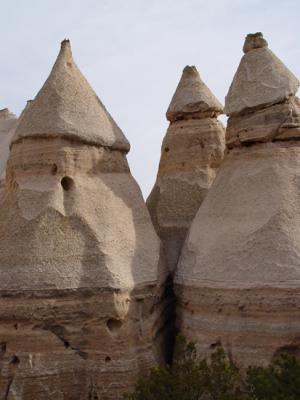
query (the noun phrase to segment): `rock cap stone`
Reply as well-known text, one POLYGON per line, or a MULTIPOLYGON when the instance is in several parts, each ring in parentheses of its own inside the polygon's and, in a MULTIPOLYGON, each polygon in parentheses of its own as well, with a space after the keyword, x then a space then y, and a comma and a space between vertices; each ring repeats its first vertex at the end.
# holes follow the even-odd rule
POLYGON ((209 113, 215 115, 223 114, 223 106, 217 99, 201 79, 199 74, 195 66, 186 66, 183 70, 181 78, 172 99, 166 114, 167 118, 170 122, 184 118, 187 116, 197 116, 201 117, 201 114, 209 113))
POLYGON ((254 110, 278 103, 296 94, 299 86, 299 81, 293 74, 271 50, 267 47, 267 43, 261 33, 247 35, 243 49, 245 53, 234 76, 233 80, 228 93, 225 99, 225 113, 230 116, 238 114, 251 109, 254 110))
POLYGON ((65 39, 61 44, 61 49, 56 61, 48 78, 30 106, 25 109, 22 119, 16 130, 15 141, 25 137, 35 137, 42 136, 55 137, 62 136, 87 143, 96 145, 100 145, 127 152, 130 148, 129 143, 120 129, 110 115, 93 90, 76 65, 73 59, 71 50, 70 41, 65 39))
POLYGON ((257 32, 257 33, 247 35, 245 41, 243 48, 243 52, 246 53, 250 51, 255 49, 260 48, 268 47, 268 45, 267 41, 263 38, 263 34, 261 32, 257 32))

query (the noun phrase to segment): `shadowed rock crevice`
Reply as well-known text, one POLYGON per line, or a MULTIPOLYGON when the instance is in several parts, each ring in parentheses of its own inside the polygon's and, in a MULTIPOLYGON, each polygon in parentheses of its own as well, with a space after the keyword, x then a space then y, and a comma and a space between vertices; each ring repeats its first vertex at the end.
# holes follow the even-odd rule
POLYGON ((162 144, 159 168, 155 184, 147 200, 147 205, 156 231, 162 241, 169 274, 165 286, 164 294, 162 299, 165 335, 163 345, 166 361, 171 362, 176 333, 176 300, 173 288, 173 277, 181 252, 182 247, 191 223, 215 178, 218 169, 223 159, 225 148, 225 135, 223 126, 217 119, 218 115, 222 113, 223 107, 201 79, 196 68, 187 66, 184 70, 167 112, 167 118, 170 122, 167 132, 162 144))

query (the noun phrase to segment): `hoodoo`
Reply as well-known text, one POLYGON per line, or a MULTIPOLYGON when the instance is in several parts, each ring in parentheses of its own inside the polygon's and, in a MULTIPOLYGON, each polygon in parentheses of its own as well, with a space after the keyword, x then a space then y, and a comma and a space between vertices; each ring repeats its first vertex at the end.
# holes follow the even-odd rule
POLYGON ((80 72, 73 60, 69 41, 65 40, 55 64, 45 84, 22 116, 12 143, 6 174, 6 196, 0 211, 0 312, 1 362, 0 397, 28 400, 37 399, 120 399, 124 391, 129 391, 138 376, 155 364, 156 357, 154 345, 158 315, 157 302, 159 291, 157 283, 161 277, 160 244, 138 186, 131 175, 126 158, 129 147, 128 141, 80 72))
POLYGON ((148 206, 156 231, 162 240, 170 273, 174 272, 186 234, 195 215, 216 176, 216 172, 223 158, 225 146, 225 132, 222 124, 216 117, 223 112, 223 107, 201 79, 197 70, 194 66, 185 66, 180 81, 167 111, 167 118, 170 124, 162 144, 160 164, 155 185, 147 201, 148 206))
POLYGON ((9 147, 14 134, 17 122, 17 117, 6 108, 1 110, 0 111, 0 204, 1 202, 1 198, 3 198, 5 178, 6 165, 9 153, 9 147))
POLYGON ((197 343, 200 355, 207 355, 219 342, 226 348, 234 360, 242 366, 267 363, 284 349, 297 354, 300 349, 300 212, 300 116, 299 99, 295 96, 299 83, 297 79, 271 51, 262 34, 247 35, 244 47, 245 52, 234 78, 225 102, 225 110, 229 117, 226 138, 230 150, 211 189, 194 219, 182 252, 175 280, 178 299, 178 326, 187 338, 197 343))

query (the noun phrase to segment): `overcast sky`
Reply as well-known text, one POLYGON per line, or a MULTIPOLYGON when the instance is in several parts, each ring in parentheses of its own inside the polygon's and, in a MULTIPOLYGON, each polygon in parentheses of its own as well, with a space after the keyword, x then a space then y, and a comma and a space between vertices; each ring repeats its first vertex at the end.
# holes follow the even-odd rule
POLYGON ((33 99, 46 79, 58 53, 61 39, 70 38, 75 61, 131 143, 131 151, 128 157, 132 173, 147 197, 155 181, 160 154, 161 143, 167 127, 165 113, 185 65, 196 65, 202 78, 222 103, 241 57, 244 38, 247 33, 262 31, 269 43, 269 48, 300 78, 300 0, 294 0, 127 0, 0 0, 0 35, 1 39, 0 80, 0 109, 7 107, 16 114, 20 113, 28 99, 33 99))

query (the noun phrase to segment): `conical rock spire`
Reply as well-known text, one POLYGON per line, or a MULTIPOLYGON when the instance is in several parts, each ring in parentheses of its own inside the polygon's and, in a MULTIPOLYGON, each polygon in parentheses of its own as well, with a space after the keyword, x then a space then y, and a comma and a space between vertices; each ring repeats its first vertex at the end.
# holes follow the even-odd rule
POLYGON ((263 38, 261 33, 247 35, 244 46, 245 55, 242 58, 227 95, 225 99, 225 113, 230 116, 238 114, 246 110, 256 108, 260 108, 277 103, 289 98, 289 96, 295 95, 299 86, 299 81, 274 53, 267 47, 267 43, 263 38))
POLYGON ((172 122, 179 119, 183 119, 190 116, 200 116, 204 114, 204 116, 210 116, 221 114, 223 111, 223 107, 221 104, 201 79, 199 74, 195 66, 186 66, 183 71, 180 81, 174 94, 166 114, 169 121, 172 122))
POLYGON ((247 35, 244 46, 244 55, 234 77, 226 99, 225 108, 229 116, 226 133, 227 146, 231 148, 242 144, 280 140, 287 140, 300 137, 300 100, 295 96, 299 83, 297 79, 285 66, 267 47, 267 43, 261 33, 247 35))
MULTIPOLYGON (((266 364, 277 354, 290 347, 299 352, 300 310, 300 241, 299 181, 300 153, 299 140, 294 140, 297 130, 291 126, 296 120, 297 98, 292 95, 290 80, 282 80, 281 93, 290 93, 290 98, 280 103, 266 106, 264 100, 259 104, 265 108, 253 108, 248 112, 230 116, 226 134, 230 149, 207 196, 203 202, 192 223, 180 257, 175 278, 175 290, 178 297, 177 320, 178 328, 190 340, 196 343, 200 356, 207 356, 218 342, 231 354, 233 361, 243 366, 266 364), (280 123, 288 116, 284 140, 277 135, 280 123), (294 113, 285 112, 295 102, 294 113), (234 132, 240 132, 235 137, 236 141, 232 141, 234 132)), ((247 77, 255 76, 258 93, 267 81, 266 71, 273 71, 272 66, 276 60, 266 47, 256 47, 267 45, 260 37, 253 37, 246 44, 246 56, 261 57, 261 52, 266 52, 266 59, 272 64, 265 64, 265 70, 260 74, 255 63, 247 65, 247 77)), ((246 90, 241 79, 241 89, 246 90)), ((284 65, 279 72, 285 71, 284 65)), ((269 82, 275 82, 272 76, 269 82)))
POLYGON ((185 67, 182 76, 172 100, 167 115, 171 121, 162 144, 159 168, 156 181, 147 202, 151 217, 157 232, 163 243, 169 270, 172 274, 175 270, 185 236, 196 213, 214 180, 218 169, 223 159, 225 147, 225 135, 224 128, 221 122, 217 120, 216 115, 222 111, 222 106, 205 84, 201 80, 195 67, 185 67))
POLYGON ((130 147, 73 62, 68 42, 63 42, 61 52, 49 78, 39 93, 22 114, 17 129, 18 137, 12 142, 6 171, 5 192, 0 210, 0 339, 10 344, 2 359, 0 392, 24 400, 49 399, 49 393, 59 393, 65 399, 92 398, 121 400, 124 392, 131 391, 137 378, 157 363, 156 343, 161 341, 163 320, 160 316, 159 299, 163 290, 164 269, 160 254, 161 244, 154 229, 140 189, 130 173, 125 151, 130 147), (11 384, 12 358, 17 353, 19 362, 18 371, 11 384))
POLYGON ((16 131, 15 141, 25 137, 48 136, 53 137, 62 136, 88 143, 118 149, 126 152, 130 150, 130 145, 122 132, 110 115, 76 65, 73 59, 69 40, 64 40, 61 44, 61 49, 56 61, 50 74, 44 85, 35 98, 33 104, 25 111, 21 122, 16 131))

